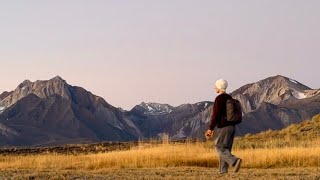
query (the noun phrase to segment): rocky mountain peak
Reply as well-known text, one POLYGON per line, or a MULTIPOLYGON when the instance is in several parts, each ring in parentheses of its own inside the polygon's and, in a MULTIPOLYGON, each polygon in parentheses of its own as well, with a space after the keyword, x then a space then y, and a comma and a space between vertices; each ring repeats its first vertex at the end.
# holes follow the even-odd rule
MULTIPOLYGON (((307 86, 303 85, 303 84, 295 80, 284 76, 279 75, 265 79, 268 81, 270 79, 272 80, 271 83, 277 85, 277 84, 281 84, 282 86, 286 86, 290 88, 292 88, 303 91, 306 90, 311 90, 311 88, 307 86)), ((260 81, 262 82, 265 80, 260 81)))
POLYGON ((46 98, 52 95, 57 94, 63 97, 64 98, 69 99, 71 98, 71 94, 69 90, 71 86, 67 84, 65 80, 64 80, 59 76, 57 76, 49 80, 39 80, 35 82, 31 82, 30 80, 26 80, 19 84, 19 86, 12 92, 3 94, 1 99, 0 100, 0 106, 4 107, 8 107, 12 105, 21 99, 32 93, 41 98, 46 98))
POLYGON ((144 109, 144 114, 154 115, 167 114, 172 112, 173 111, 173 107, 167 104, 153 103, 148 103, 142 102, 139 106, 139 107, 144 109))
POLYGON ((18 88, 24 88, 22 87, 26 86, 32 82, 29 80, 24 80, 23 82, 19 84, 18 88))
POLYGON ((67 82, 60 76, 58 75, 53 78, 49 80, 51 81, 63 82, 67 82))
POLYGON ((132 121, 125 116, 125 112, 110 105, 102 98, 95 95, 81 87, 68 85, 61 77, 58 76, 49 80, 40 80, 35 82, 25 81, 11 93, 2 93, 0 103, 0 125, 4 123, 8 127, 14 130, 18 125, 19 129, 18 132, 24 132, 20 135, 8 135, 8 141, 3 141, 3 134, 7 132, 0 129, 0 146, 4 144, 19 145, 23 146, 37 144, 45 144, 49 141, 55 143, 59 143, 74 142, 84 138, 93 141, 108 141, 112 140, 116 141, 123 140, 121 141, 137 140, 142 136, 140 131, 132 121))
POLYGON ((270 103, 276 105, 278 105, 286 101, 294 99, 303 99, 312 97, 316 94, 318 90, 314 90, 302 84, 295 80, 279 75, 270 77, 260 81, 246 85, 233 92, 231 95, 237 99, 241 102, 244 108, 244 113, 248 113, 256 109, 264 102, 270 103))

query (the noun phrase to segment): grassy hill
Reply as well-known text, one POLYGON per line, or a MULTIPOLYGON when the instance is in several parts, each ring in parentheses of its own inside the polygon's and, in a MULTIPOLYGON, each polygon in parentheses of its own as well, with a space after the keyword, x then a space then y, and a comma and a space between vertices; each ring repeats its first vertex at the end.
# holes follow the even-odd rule
POLYGON ((235 147, 240 149, 247 148, 255 148, 278 147, 295 147, 300 146, 304 147, 308 146, 312 146, 320 144, 320 113, 311 119, 303 122, 299 124, 294 124, 284 129, 276 131, 270 130, 253 135, 249 134, 243 137, 237 138, 235 147))

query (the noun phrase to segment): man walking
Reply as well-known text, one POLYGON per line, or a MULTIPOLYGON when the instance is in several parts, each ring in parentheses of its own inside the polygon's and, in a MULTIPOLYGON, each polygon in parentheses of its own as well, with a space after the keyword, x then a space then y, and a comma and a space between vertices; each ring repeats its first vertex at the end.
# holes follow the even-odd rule
POLYGON ((212 136, 214 128, 216 127, 218 128, 217 135, 215 142, 216 151, 218 152, 219 156, 219 170, 220 174, 224 174, 228 172, 229 167, 234 167, 234 172, 239 172, 242 160, 231 154, 232 147, 235 134, 235 128, 236 122, 228 121, 226 117, 227 115, 227 101, 233 97, 226 93, 226 88, 227 90, 228 84, 226 80, 221 79, 215 82, 215 91, 219 94, 216 98, 214 103, 213 112, 211 118, 211 122, 210 129, 206 132, 206 136, 212 136))

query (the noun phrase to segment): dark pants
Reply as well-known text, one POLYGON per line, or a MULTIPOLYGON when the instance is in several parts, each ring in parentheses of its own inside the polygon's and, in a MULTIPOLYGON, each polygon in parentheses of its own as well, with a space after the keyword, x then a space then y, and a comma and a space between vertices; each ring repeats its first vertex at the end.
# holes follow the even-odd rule
POLYGON ((228 127, 219 128, 217 132, 217 136, 215 142, 215 146, 217 151, 219 155, 219 171, 222 173, 227 173, 228 171, 229 166, 230 166, 234 165, 238 158, 235 156, 231 154, 233 144, 235 133, 235 127, 233 126, 226 126, 228 127))

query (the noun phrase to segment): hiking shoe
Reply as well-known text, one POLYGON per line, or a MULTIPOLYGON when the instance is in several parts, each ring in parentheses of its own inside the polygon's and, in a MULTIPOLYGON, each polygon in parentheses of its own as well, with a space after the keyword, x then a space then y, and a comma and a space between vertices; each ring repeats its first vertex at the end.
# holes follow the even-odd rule
POLYGON ((235 173, 238 173, 241 167, 242 161, 242 159, 237 159, 237 160, 234 166, 235 169, 234 170, 235 173))

